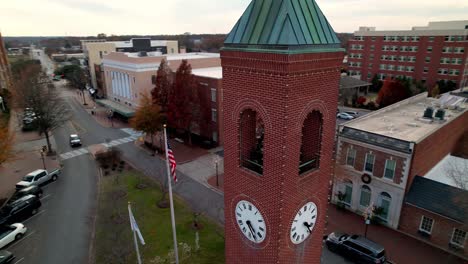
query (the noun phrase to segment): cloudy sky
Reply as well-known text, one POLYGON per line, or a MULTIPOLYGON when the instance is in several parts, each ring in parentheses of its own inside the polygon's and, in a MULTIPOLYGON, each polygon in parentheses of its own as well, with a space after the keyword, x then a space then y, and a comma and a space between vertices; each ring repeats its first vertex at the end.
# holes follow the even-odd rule
MULTIPOLYGON (((251 0, 114 0, 110 1, 96 0, 0 0, 0 30, 4 36, 88 36, 100 33, 113 34, 136 34, 140 35, 153 34, 180 34, 185 32, 198 33, 228 33, 247 6, 251 0)), ((337 32, 353 32, 360 26, 375 26, 379 29, 409 29, 413 26, 424 26, 429 21, 456 20, 468 20, 468 0, 393 0, 389 1, 375 0, 316 0, 332 25, 337 32)))

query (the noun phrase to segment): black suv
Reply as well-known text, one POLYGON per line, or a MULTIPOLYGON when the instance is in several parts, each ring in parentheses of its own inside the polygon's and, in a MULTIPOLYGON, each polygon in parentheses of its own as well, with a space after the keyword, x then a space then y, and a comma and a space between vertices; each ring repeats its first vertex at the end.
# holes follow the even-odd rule
POLYGON ((0 264, 3 264, 12 263, 12 262, 15 258, 15 257, 11 252, 3 250, 0 250, 0 264))
POLYGON ((43 191, 39 186, 33 185, 22 189, 17 190, 11 198, 9 199, 8 204, 10 204, 19 199, 22 197, 29 195, 34 195, 40 198, 43 194, 43 191))
POLYGON ((3 207, 0 211, 0 225, 13 223, 20 222, 26 218, 37 213, 41 205, 39 198, 34 195, 27 195, 22 197, 15 201, 3 207))
POLYGON ((333 232, 328 236, 326 240, 326 244, 329 250, 343 255, 353 261, 357 263, 364 263, 383 264, 386 260, 384 247, 368 239, 358 235, 350 235, 342 233, 337 232, 333 232))

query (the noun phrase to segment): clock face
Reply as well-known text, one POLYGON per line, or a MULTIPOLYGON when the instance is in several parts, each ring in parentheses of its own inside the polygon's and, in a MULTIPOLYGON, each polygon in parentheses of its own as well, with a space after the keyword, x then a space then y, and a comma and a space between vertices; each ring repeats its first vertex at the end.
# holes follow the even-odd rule
POLYGON ((295 244, 300 244, 311 235, 317 219, 317 207, 315 203, 309 202, 300 208, 300 209, 294 218, 291 228, 290 235, 291 241, 295 244))
POLYGON ((241 232, 246 238, 255 243, 259 243, 263 242, 266 236, 266 225, 264 219, 259 211, 252 203, 242 200, 237 203, 235 210, 236 217, 236 221, 238 225, 241 232))

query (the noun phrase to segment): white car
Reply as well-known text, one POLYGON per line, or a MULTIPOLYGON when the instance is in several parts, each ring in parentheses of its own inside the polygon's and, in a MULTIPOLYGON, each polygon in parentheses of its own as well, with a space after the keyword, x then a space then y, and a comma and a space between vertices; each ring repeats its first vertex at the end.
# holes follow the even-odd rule
POLYGON ((27 231, 27 228, 22 224, 20 223, 16 223, 9 226, 1 226, 0 229, 0 249, 17 240, 21 239, 27 231))
POLYGON ((346 120, 351 120, 355 118, 351 115, 346 113, 341 112, 343 113, 339 113, 337 114, 337 118, 338 118, 346 120))

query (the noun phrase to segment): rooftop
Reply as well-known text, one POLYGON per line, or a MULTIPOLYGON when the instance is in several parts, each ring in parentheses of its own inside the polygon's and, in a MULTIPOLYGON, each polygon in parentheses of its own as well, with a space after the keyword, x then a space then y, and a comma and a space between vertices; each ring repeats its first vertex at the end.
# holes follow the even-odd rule
POLYGON ((464 189, 468 191, 468 159, 464 159, 459 157, 448 155, 428 172, 424 177, 453 187, 460 188, 464 189))
POLYGON ((204 68, 194 69, 192 71, 193 75, 202 77, 206 77, 216 79, 222 79, 223 75, 222 74, 222 67, 212 67, 208 68, 204 68))
POLYGON ((247 8, 242 16, 228 35, 225 41, 225 49, 260 50, 266 50, 293 54, 294 50, 321 51, 327 49, 331 51, 340 50, 340 42, 331 26, 315 1, 316 0, 253 0, 247 8))
POLYGON ((364 87, 372 85, 372 84, 361 80, 350 76, 341 76, 340 83, 340 89, 350 89, 355 88, 364 87))
POLYGON ((405 201, 407 203, 437 214, 441 215, 460 222, 466 223, 468 219, 468 210, 465 203, 468 192, 464 190, 426 178, 427 177, 416 176, 413 181, 409 191, 406 196, 405 201))
POLYGON ((360 27, 358 31, 355 31, 355 35, 362 36, 385 36, 383 35, 392 36, 435 36, 458 35, 467 35, 466 26, 468 26, 468 20, 463 20, 461 21, 449 21, 429 22, 428 26, 418 27, 419 26, 414 27, 410 30, 392 30, 378 31, 373 27, 360 27))
POLYGON ((426 92, 421 94, 361 117, 343 124, 343 127, 370 133, 387 137, 403 141, 418 143, 428 136, 458 117, 467 112, 468 105, 465 98, 460 97, 447 94, 443 95, 440 99, 428 98, 426 92), (427 119, 423 118, 424 112, 429 106, 435 109, 442 106, 446 112, 444 121, 432 119, 427 119))

